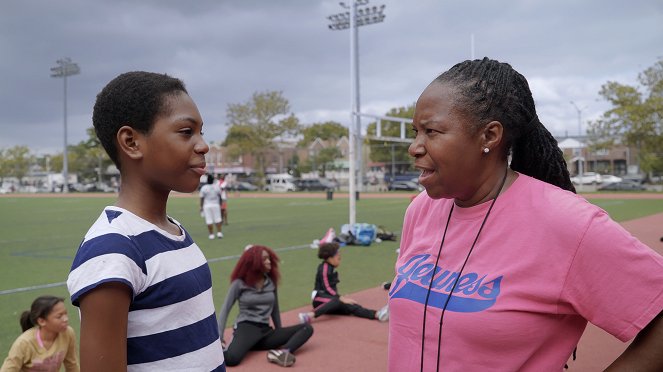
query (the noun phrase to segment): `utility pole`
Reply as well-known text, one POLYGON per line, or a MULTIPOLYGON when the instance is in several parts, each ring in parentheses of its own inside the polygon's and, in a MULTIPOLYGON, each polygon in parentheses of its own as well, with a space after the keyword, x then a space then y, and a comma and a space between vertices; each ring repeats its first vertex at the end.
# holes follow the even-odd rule
POLYGON ((70 58, 66 57, 56 61, 58 66, 51 68, 51 77, 59 78, 62 77, 64 84, 64 138, 63 161, 63 186, 62 193, 68 193, 69 190, 68 185, 68 164, 67 141, 67 77, 73 75, 80 74, 80 68, 76 63, 72 63, 70 58))
POLYGON ((369 0, 351 0, 351 4, 347 5, 343 2, 339 4, 348 11, 327 17, 332 23, 328 26, 330 30, 339 30, 350 29, 350 70, 352 90, 351 91, 351 123, 349 129, 349 173, 349 190, 350 210, 349 222, 352 226, 356 221, 357 155, 359 158, 359 183, 360 189, 363 184, 362 178, 361 145, 360 99, 359 90, 359 77, 358 36, 357 27, 382 22, 385 17, 383 13, 385 5, 361 8, 359 10, 357 6, 363 6, 368 4, 369 0))
POLYGON ((582 132, 581 128, 582 122, 582 111, 586 109, 589 106, 585 105, 584 107, 580 108, 579 107, 574 101, 570 101, 571 104, 573 105, 577 112, 578 122, 578 136, 582 136, 582 132))

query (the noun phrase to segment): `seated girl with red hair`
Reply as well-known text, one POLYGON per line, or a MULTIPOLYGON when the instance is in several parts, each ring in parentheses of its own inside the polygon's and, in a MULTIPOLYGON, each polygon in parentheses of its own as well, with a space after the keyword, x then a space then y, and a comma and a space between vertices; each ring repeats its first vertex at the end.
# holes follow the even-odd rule
POLYGON ((231 275, 231 283, 226 298, 219 315, 219 330, 222 337, 226 324, 228 315, 235 302, 239 302, 239 313, 235 321, 232 340, 224 352, 224 356, 227 366, 237 366, 250 350, 268 350, 267 357, 268 361, 286 367, 290 366, 295 363, 295 357, 293 353, 307 341, 313 333, 313 328, 308 324, 300 324, 288 327, 282 327, 278 302, 277 289, 280 275, 278 268, 279 259, 273 250, 265 246, 257 245, 249 245, 245 250, 235 267, 231 275), (270 327, 270 317, 274 325, 270 327))

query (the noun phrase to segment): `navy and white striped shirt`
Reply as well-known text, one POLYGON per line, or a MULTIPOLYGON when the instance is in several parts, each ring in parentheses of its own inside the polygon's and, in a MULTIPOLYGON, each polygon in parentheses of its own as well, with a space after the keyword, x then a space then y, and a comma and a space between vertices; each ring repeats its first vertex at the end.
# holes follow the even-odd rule
POLYGON ((79 306, 79 298, 103 283, 118 282, 126 284, 133 291, 128 316, 127 359, 128 371, 225 371, 224 362, 213 303, 211 274, 205 257, 190 236, 178 222, 171 219, 182 231, 181 236, 173 235, 124 209, 116 207, 106 207, 100 216, 87 233, 76 254, 67 282, 73 305, 79 306))

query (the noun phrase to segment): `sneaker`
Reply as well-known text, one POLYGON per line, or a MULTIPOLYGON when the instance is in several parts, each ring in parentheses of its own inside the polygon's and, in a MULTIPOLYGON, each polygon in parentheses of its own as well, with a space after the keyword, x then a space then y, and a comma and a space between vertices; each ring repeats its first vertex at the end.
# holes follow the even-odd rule
POLYGON ((298 313, 300 324, 310 324, 311 322, 311 317, 306 313, 298 313))
POLYGON ((388 305, 386 305, 376 312, 377 319, 381 322, 385 322, 389 320, 389 309, 388 305))
POLYGON ((215 235, 213 234, 211 234, 207 237, 211 240, 213 240, 215 237, 215 235))
POLYGON ((280 350, 272 349, 274 350, 269 350, 267 354, 267 358, 269 362, 277 364, 284 367, 288 367, 294 364, 296 360, 295 356, 287 350, 280 350))
POLYGON ((221 232, 219 232, 215 235, 219 238, 223 238, 223 233, 221 232))

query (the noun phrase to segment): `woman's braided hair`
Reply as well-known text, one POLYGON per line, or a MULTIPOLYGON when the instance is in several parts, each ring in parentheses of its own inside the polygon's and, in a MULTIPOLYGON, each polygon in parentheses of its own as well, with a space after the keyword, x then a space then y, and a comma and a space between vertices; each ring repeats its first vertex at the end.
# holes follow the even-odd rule
POLYGON ((487 58, 479 60, 468 60, 457 64, 436 78, 434 82, 446 84, 456 92, 455 104, 462 110, 476 118, 476 124, 471 130, 478 131, 484 125, 493 120, 499 121, 504 126, 505 156, 512 155, 511 168, 521 173, 570 191, 575 192, 562 152, 553 136, 538 119, 533 98, 526 79, 509 65, 487 58))

